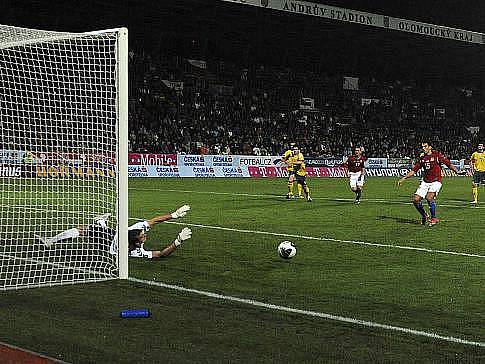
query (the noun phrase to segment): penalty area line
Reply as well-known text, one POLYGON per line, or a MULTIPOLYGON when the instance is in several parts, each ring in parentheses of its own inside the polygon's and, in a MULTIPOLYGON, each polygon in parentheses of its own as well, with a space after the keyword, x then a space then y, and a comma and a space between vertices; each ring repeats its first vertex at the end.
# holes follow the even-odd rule
POLYGON ((326 319, 329 320, 347 323, 366 327, 398 332, 410 335, 425 337, 457 344, 461 344, 481 347, 485 347, 485 342, 474 341, 450 336, 440 335, 435 333, 378 323, 347 317, 314 311, 310 311, 267 303, 255 300, 223 295, 211 292, 194 289, 158 282, 145 280, 129 277, 128 280, 138 283, 165 288, 182 292, 200 295, 216 299, 240 303, 253 306, 275 311, 279 311, 326 319))
POLYGON ((231 228, 198 224, 176 222, 170 221, 166 221, 165 224, 172 224, 196 227, 208 229, 234 232, 255 234, 275 236, 287 238, 293 238, 307 240, 327 241, 331 242, 342 243, 366 246, 407 250, 417 251, 429 253, 450 255, 480 258, 485 258, 485 255, 481 255, 477 254, 460 252, 430 249, 430 248, 408 246, 359 241, 347 240, 323 237, 317 237, 293 234, 278 233, 263 231, 240 229, 231 228))

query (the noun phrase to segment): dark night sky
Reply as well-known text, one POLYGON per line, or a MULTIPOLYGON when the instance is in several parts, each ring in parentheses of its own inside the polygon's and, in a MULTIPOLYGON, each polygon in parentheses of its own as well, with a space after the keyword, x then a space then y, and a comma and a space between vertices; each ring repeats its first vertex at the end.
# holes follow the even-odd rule
MULTIPOLYGON (((15 23, 26 26, 30 24, 44 24, 48 26, 65 25, 70 24, 76 27, 80 27, 84 24, 104 24, 113 26, 127 23, 135 17, 149 21, 171 8, 177 8, 181 11, 185 8, 187 12, 199 7, 201 3, 214 3, 218 0, 206 1, 202 0, 77 0, 5 0, 0 3, 0 22, 5 23, 15 23)), ((485 32, 485 1, 457 1, 445 0, 439 1, 395 0, 313 0, 319 3, 399 17, 483 32, 485 32)))
MULTIPOLYGON (((372 73, 380 73, 384 64, 389 72, 399 75, 411 74, 417 78, 430 76, 435 78, 453 76, 457 78, 482 83, 485 70, 485 47, 442 40, 344 23, 313 17, 292 15, 213 0, 76 0, 72 1, 44 0, 4 0, 0 5, 0 23, 51 30, 82 31, 127 26, 130 32, 130 47, 135 48, 144 48, 154 52, 166 51, 170 47, 183 56, 220 59, 251 64, 258 63, 288 65, 299 67, 320 62, 337 72, 357 73, 360 69, 372 73), (189 46, 192 42, 198 46, 198 54, 189 46)), ((316 0, 324 4, 400 17, 470 30, 485 32, 485 1, 411 1, 316 0)))

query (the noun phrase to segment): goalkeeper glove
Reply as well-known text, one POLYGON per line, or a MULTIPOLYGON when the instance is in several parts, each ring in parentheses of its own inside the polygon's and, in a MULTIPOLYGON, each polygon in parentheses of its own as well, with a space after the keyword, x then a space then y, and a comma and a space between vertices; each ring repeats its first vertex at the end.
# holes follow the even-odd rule
POLYGON ((183 205, 182 207, 178 208, 175 212, 171 213, 171 215, 172 219, 176 219, 182 217, 184 217, 190 209, 190 206, 188 205, 183 205))
POLYGON ((177 247, 184 241, 191 238, 192 232, 190 228, 184 227, 180 232, 174 242, 175 246, 177 246, 177 247))

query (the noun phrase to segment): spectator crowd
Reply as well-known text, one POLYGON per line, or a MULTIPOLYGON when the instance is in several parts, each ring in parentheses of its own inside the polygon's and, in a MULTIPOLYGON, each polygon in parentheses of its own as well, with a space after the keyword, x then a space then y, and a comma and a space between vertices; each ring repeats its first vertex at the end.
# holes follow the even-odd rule
POLYGON ((343 156, 355 145, 364 145, 367 156, 382 157, 415 157, 418 144, 425 138, 452 159, 467 158, 484 135, 485 127, 485 90, 473 86, 453 84, 444 80, 380 80, 377 75, 320 74, 310 71, 257 64, 247 67, 220 61, 191 60, 175 55, 151 55, 141 51, 130 51, 130 66, 129 147, 131 152, 207 154, 261 154, 278 155, 292 142, 297 142, 308 156, 343 156), (352 85, 343 86, 345 76, 354 76, 352 85))

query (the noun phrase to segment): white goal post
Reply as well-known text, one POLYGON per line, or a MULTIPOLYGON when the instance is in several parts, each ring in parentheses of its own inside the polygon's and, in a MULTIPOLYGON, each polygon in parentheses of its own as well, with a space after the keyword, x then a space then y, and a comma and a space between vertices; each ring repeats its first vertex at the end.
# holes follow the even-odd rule
POLYGON ((128 277, 128 246, 127 242, 128 208, 128 30, 124 28, 82 33, 53 32, 0 25, 0 290, 81 283, 128 277))

